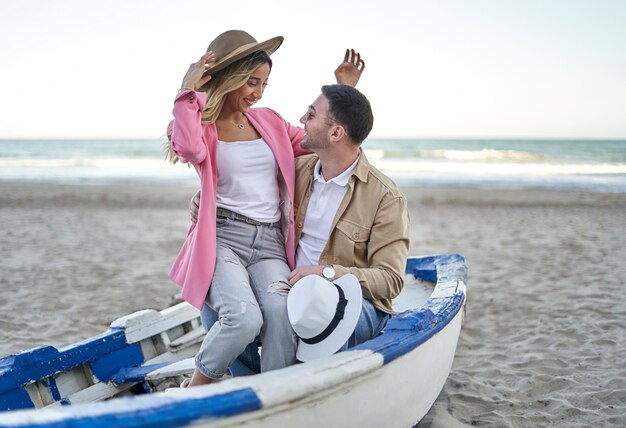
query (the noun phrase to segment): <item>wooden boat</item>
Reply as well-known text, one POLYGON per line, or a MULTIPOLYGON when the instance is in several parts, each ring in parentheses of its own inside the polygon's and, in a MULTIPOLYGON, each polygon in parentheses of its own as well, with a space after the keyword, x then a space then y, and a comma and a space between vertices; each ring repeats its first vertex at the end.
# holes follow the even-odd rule
POLYGON ((450 372, 464 316, 466 267, 463 256, 454 254, 407 259, 406 271, 421 282, 408 285, 393 303, 398 315, 392 318, 381 335, 347 351, 322 359, 252 376, 237 376, 208 386, 185 389, 173 388, 160 392, 169 382, 180 382, 183 375, 193 370, 193 357, 204 335, 196 309, 184 302, 161 311, 143 310, 116 320, 106 333, 62 349, 46 346, 0 359, 0 427, 98 427, 245 426, 349 427, 354 426, 412 426, 426 414, 439 394, 450 372), (436 287, 426 287, 421 281, 434 282, 436 287))

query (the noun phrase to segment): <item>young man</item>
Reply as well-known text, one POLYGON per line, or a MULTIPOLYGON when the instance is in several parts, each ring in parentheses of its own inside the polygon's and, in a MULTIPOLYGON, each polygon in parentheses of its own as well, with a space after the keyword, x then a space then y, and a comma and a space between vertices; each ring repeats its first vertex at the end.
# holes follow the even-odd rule
POLYGON ((373 117, 369 101, 355 88, 343 85, 322 86, 322 93, 308 109, 307 113, 300 119, 306 133, 301 145, 315 153, 296 158, 295 224, 296 228, 296 268, 288 278, 292 284, 306 275, 318 275, 330 280, 351 273, 358 278, 363 294, 362 311, 354 332, 347 343, 349 348, 379 335, 392 313, 391 299, 399 294, 404 284, 404 271, 409 245, 409 219, 406 200, 393 182, 369 163, 361 149, 361 144, 372 129, 373 117))

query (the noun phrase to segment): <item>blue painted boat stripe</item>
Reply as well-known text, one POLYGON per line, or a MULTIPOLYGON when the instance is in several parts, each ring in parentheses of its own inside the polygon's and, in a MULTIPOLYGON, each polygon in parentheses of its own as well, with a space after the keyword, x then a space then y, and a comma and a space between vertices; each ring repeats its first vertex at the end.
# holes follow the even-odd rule
POLYGON ((450 254, 448 255, 444 255, 421 257, 411 257, 407 258, 405 272, 411 274, 421 280, 433 282, 437 280, 438 276, 438 269, 443 266, 455 264, 460 264, 464 265, 465 261, 464 257, 459 254, 450 254))
POLYGON ((207 397, 178 399, 160 397, 156 401, 154 396, 144 396, 121 398, 115 401, 120 403, 120 408, 129 410, 116 411, 116 408, 105 402, 82 405, 76 415, 72 413, 73 407, 67 408, 67 417, 59 419, 59 411, 66 409, 57 409, 55 414, 51 414, 51 422, 41 421, 29 424, 9 424, 0 422, 0 428, 18 427, 27 428, 73 428, 77 427, 104 428, 116 427, 125 428, 143 427, 148 428, 161 428, 171 426, 182 426, 190 424, 201 419, 216 418, 224 418, 261 409, 262 405, 261 401, 254 390, 250 388, 244 388, 239 390, 207 397), (98 411, 109 407, 110 412, 98 411), (141 405, 141 401, 151 404, 147 406, 141 405), (131 406, 128 401, 136 401, 131 406))
POLYGON ((109 380, 118 372, 123 368, 126 368, 141 365, 144 361, 143 354, 139 343, 134 343, 103 356, 92 362, 90 366, 93 374, 101 381, 104 382, 109 380))
POLYGON ((20 389, 16 389, 0 395, 0 402, 2 405, 0 412, 7 410, 11 410, 30 409, 35 408, 35 406, 26 390, 21 388, 20 389))
POLYGON ((446 301, 444 312, 434 312, 427 305, 418 311, 410 311, 400 316, 391 318, 382 335, 355 347, 350 350, 363 350, 368 349, 381 354, 384 359, 383 364, 387 364, 399 357, 411 351, 429 339, 444 328, 451 321, 461 308, 464 300, 464 293, 448 298, 438 300, 437 307, 446 301), (414 331, 414 333, 407 333, 407 331, 414 331), (440 314, 435 316, 434 313, 440 314))
POLYGON ((139 367, 124 368, 120 370, 111 377, 111 380, 116 383, 119 384, 130 382, 139 382, 144 380, 147 374, 153 371, 161 368, 176 363, 174 362, 163 362, 165 363, 151 364, 143 365, 139 367))
POLYGON ((61 397, 55 378, 52 376, 48 378, 48 383, 51 394, 55 401, 60 401, 61 397))
POLYGON ((114 329, 107 332, 90 340, 60 351, 50 346, 39 348, 20 354, 7 357, 0 360, 0 393, 20 387, 34 381, 46 378, 59 372, 73 368, 87 361, 91 361, 116 350, 127 346, 124 330, 114 329))

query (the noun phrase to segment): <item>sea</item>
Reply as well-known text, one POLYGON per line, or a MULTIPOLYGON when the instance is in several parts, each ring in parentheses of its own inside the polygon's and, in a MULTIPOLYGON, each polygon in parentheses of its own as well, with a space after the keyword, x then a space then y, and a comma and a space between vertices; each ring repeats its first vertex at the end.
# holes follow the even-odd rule
MULTIPOLYGON (((370 162, 402 186, 475 188, 496 189, 561 189, 597 192, 626 193, 626 140, 551 140, 529 139, 368 139, 362 146, 370 162)), ((162 150, 164 139, 117 139, 113 140, 93 139, 0 139, 0 182, 54 183, 80 185, 162 185, 197 186, 199 182, 194 169, 182 164, 172 165, 165 162, 162 150)))

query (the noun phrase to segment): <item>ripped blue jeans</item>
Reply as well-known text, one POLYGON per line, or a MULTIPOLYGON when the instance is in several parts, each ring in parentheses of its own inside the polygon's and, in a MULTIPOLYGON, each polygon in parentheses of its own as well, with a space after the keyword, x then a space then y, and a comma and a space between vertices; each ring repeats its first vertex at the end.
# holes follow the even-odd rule
POLYGON ((258 335, 264 343, 261 361, 261 370, 266 371, 285 367, 296 362, 297 338, 290 325, 287 314, 286 297, 271 291, 268 287, 275 282, 287 281, 290 270, 286 262, 283 236, 278 226, 254 225, 228 218, 217 217, 217 239, 215 271, 202 313, 210 311, 217 313, 217 321, 211 325, 195 358, 196 367, 204 375, 213 379, 221 378, 232 363, 258 335))

